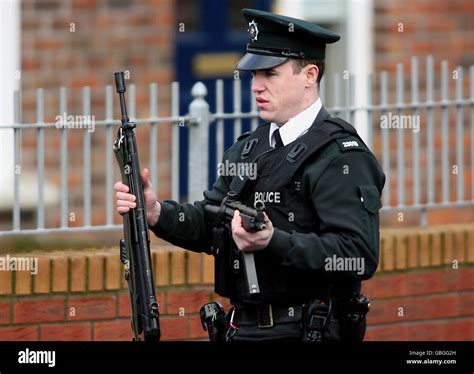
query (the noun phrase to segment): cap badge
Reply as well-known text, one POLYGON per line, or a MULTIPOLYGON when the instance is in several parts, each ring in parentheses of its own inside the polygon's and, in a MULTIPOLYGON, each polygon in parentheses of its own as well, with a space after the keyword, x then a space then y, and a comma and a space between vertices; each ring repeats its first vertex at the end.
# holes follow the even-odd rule
POLYGON ((258 34, 259 32, 257 27, 257 23, 253 20, 249 23, 249 27, 248 31, 250 35, 250 38, 252 42, 258 39, 258 34))

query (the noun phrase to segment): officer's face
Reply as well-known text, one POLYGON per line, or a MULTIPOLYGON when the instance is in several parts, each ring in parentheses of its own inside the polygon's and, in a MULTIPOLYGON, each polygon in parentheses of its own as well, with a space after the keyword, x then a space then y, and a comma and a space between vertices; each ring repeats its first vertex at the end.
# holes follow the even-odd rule
POLYGON ((255 95, 260 116, 263 120, 281 125, 305 109, 310 103, 307 97, 307 91, 305 88, 307 84, 305 69, 296 74, 294 72, 292 62, 290 61, 270 69, 252 71, 253 78, 252 89, 255 95))

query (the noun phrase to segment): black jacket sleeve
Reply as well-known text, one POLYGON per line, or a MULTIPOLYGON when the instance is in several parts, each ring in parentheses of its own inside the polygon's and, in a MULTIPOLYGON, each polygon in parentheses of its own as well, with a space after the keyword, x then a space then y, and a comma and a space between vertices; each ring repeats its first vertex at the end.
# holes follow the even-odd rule
MULTIPOLYGON (((207 217, 204 208, 205 204, 210 204, 219 205, 229 190, 231 177, 220 175, 210 191, 204 191, 204 200, 191 203, 185 203, 181 204, 172 200, 167 200, 160 202, 161 206, 161 211, 159 220, 154 226, 150 228, 157 236, 177 246, 193 251, 211 253, 211 233, 212 227, 210 226, 211 218, 207 217)), ((240 154, 241 150, 242 142, 237 142, 225 152, 223 159, 223 163, 227 158, 231 161, 240 154)))
POLYGON ((311 181, 311 200, 319 220, 319 228, 313 233, 286 232, 276 228, 267 249, 280 259, 282 265, 292 267, 296 270, 324 272, 326 276, 333 280, 350 279, 362 280, 370 278, 375 271, 378 263, 379 239, 379 220, 378 211, 380 207, 380 196, 385 178, 378 163, 372 154, 365 152, 348 152, 338 155, 333 159, 317 178, 311 181), (328 267, 329 263, 336 259, 343 261, 359 261, 363 266, 363 271, 331 271, 328 267))
POLYGON ((205 215, 204 207, 206 203, 212 202, 217 205, 227 192, 228 188, 226 181, 224 177, 219 177, 211 191, 204 191, 204 200, 191 203, 187 203, 181 204, 175 201, 167 200, 160 202, 161 206, 161 210, 160 217, 157 224, 150 228, 157 236, 177 246, 197 252, 203 252, 210 253, 210 230, 205 215))

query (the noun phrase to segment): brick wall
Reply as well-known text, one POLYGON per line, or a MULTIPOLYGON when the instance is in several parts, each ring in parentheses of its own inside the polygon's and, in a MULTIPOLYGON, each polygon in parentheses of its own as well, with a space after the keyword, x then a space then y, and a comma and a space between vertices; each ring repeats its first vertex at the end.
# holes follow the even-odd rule
MULTIPOLYGON (((408 64, 412 55, 422 57, 431 54, 438 60, 448 60, 451 66, 468 66, 474 64, 474 57, 471 52, 474 48, 474 42, 472 35, 474 28, 474 21, 472 17, 474 10, 474 4, 468 0, 454 0, 449 2, 441 0, 427 0, 415 1, 405 0, 389 1, 379 0, 374 2, 375 15, 374 19, 375 61, 375 70, 395 71, 394 62, 404 62, 408 64)), ((423 67, 425 62, 420 61, 423 67)))
MULTIPOLYGON (((418 82, 419 86, 419 101, 426 101, 426 55, 434 56, 434 101, 441 100, 441 61, 448 60, 448 96, 451 100, 455 98, 456 76, 452 72, 460 65, 464 70, 464 98, 469 96, 469 66, 474 65, 474 41, 472 37, 474 30, 474 2, 467 0, 444 1, 440 0, 425 0, 415 1, 405 0, 389 1, 379 0, 374 2, 374 83, 374 103, 380 103, 380 71, 386 71, 390 73, 388 102, 396 103, 396 80, 395 76, 397 63, 404 63, 404 93, 405 101, 411 101, 411 56, 417 56, 419 68, 418 82)), ((458 108, 448 108, 449 134, 449 169, 450 199, 455 200, 458 175, 450 172, 457 163, 456 151, 459 146, 456 141, 456 121, 458 108)), ((464 127, 463 134, 465 171, 462 180, 464 184, 466 199, 472 199, 471 186, 473 165, 469 162, 470 151, 474 146, 470 140, 470 117, 467 105, 462 111, 464 116, 464 127)), ((427 110, 420 110, 420 158, 421 202, 426 202, 428 186, 427 179, 427 110)), ((407 181, 404 186, 407 205, 413 202, 413 174, 412 132, 409 128, 406 132, 402 148, 405 156, 404 168, 407 181)), ((387 151, 390 155, 392 176, 396 176, 398 163, 397 158, 397 130, 389 130, 389 147, 384 149, 381 144, 379 130, 374 133, 374 150, 379 155, 387 151)), ((435 133, 435 150, 432 155, 436 161, 436 166, 441 165, 441 146, 443 138, 440 133, 441 123, 441 110, 435 109, 433 113, 435 133)), ((432 223, 452 223, 451 218, 457 219, 457 210, 436 212, 432 223)), ((442 201, 441 190, 442 176, 438 167, 435 177, 436 201, 442 201)), ((391 189, 391 204, 397 203, 397 178, 392 178, 391 189)), ((380 114, 375 112, 373 125, 376 130, 380 126, 380 114)), ((414 115, 414 111, 407 109, 403 114, 414 115)), ((471 208, 469 215, 472 221, 473 212, 471 208)), ((466 213, 465 208, 460 214, 466 213)), ((395 109, 392 114, 397 114, 395 109)))
MULTIPOLYGON (((474 224, 439 227, 427 230, 383 230, 379 270, 373 278, 364 283, 364 292, 372 299, 372 308, 368 316, 369 326, 365 340, 473 340, 474 333, 474 224)), ((33 276, 26 272, 0 272, 0 340, 131 340, 129 295, 122 275, 117 250, 80 252, 55 252, 51 254, 27 254, 39 258, 39 273, 33 276)), ((229 303, 213 293, 213 258, 169 246, 153 249, 153 262, 160 306, 163 340, 204 339, 206 335, 201 326, 198 315, 199 307, 211 300, 220 300, 228 310, 229 303)))
POLYGON ((365 340, 474 340, 474 224, 437 227, 426 229, 383 230, 381 245, 381 253, 378 270, 375 277, 364 283, 363 290, 373 301, 373 307, 368 316, 369 326, 365 340))
MULTIPOLYGON (((30 254, 39 258, 39 270, 37 275, 32 275, 28 272, 0 272, 0 340, 129 340, 133 337, 130 322, 131 313, 129 295, 116 249, 110 250, 71 253, 67 252, 40 255, 30 254)), ((160 304, 162 336, 162 340, 179 339, 193 339, 206 337, 197 314, 201 306, 212 299, 218 299, 226 305, 213 291, 213 265, 212 258, 169 246, 152 250, 158 300, 160 304)))
MULTIPOLYGON (((35 119, 35 99, 33 90, 39 87, 56 90, 60 87, 64 86, 74 90, 87 86, 101 88, 107 84, 114 84, 112 73, 118 69, 126 69, 130 71, 130 79, 137 84, 147 84, 154 82, 161 84, 169 84, 174 78, 174 43, 175 19, 174 0, 46 0, 34 1, 22 0, 21 5, 21 26, 22 68, 21 81, 23 94, 24 121, 31 121, 35 119)), ((148 105, 148 101, 144 93, 139 93, 138 103, 148 105)), ((79 96, 73 96, 71 106, 80 108, 79 96)), ((53 112, 55 102, 52 97, 46 101, 53 112)), ((97 97, 99 103, 104 99, 97 97)))
MULTIPOLYGON (((136 104, 138 117, 144 118, 150 115, 149 83, 158 83, 158 116, 170 116, 170 86, 174 78, 174 53, 175 17, 174 0, 43 0, 35 1, 23 0, 21 4, 21 65, 22 123, 36 122, 36 88, 44 88, 45 121, 54 123, 59 111, 59 87, 67 87, 67 115, 83 115, 82 88, 88 85, 91 89, 91 113, 96 121, 105 119, 105 85, 114 85, 113 71, 127 70, 131 73, 127 84, 137 84, 136 104)), ((68 139, 68 194, 69 212, 74 214, 74 220, 70 220, 69 226, 83 225, 83 129, 70 129, 68 139)), ((105 129, 97 127, 91 135, 92 193, 92 224, 105 224, 105 210, 106 136, 105 129)), ((170 197, 170 144, 171 124, 163 124, 158 127, 158 174, 160 197, 170 197)), ((49 184, 60 187, 60 131, 54 128, 45 130, 45 177, 49 184)), ((37 130, 23 130, 22 134, 21 175, 37 175, 37 130)), ((149 152, 150 136, 148 126, 142 126, 136 135, 142 166, 149 166, 149 152)), ((55 204, 46 211, 46 225, 59 226, 59 204, 55 204)), ((118 99, 114 89, 114 118, 119 119, 118 99)), ((24 215, 21 223, 28 228, 30 219, 24 215)), ((117 181, 119 173, 113 159, 115 174, 117 181)))
MULTIPOLYGON (((160 116, 169 115, 170 98, 169 85, 174 78, 174 40, 177 23, 174 0, 46 0, 30 1, 24 0, 21 4, 21 78, 23 122, 36 121, 36 106, 35 88, 45 87, 45 120, 53 121, 59 110, 57 89, 61 86, 68 87, 68 114, 82 114, 81 87, 91 86, 92 112, 98 120, 104 117, 104 85, 113 84, 111 72, 121 69, 130 70, 132 82, 137 84, 137 114, 143 117, 149 114, 148 83, 155 82, 159 84, 160 103, 158 107, 160 116)), ((473 4, 470 0, 435 1, 374 1, 375 71, 386 70, 394 74, 397 62, 405 63, 406 97, 410 97, 409 74, 410 56, 419 56, 419 87, 425 87, 425 56, 432 53, 435 59, 435 97, 439 98, 440 60, 449 60, 450 73, 458 64, 465 68, 474 63, 472 33, 474 29, 473 4)), ((71 130, 68 141, 69 188, 68 193, 69 213, 74 213, 74 219, 69 222, 70 227, 83 225, 82 133, 78 130, 71 130)), ((97 129, 92 135, 92 224, 103 224, 105 220, 105 130, 97 129)), ((159 125, 158 167, 159 198, 168 198, 170 194, 170 124, 159 125)), ((53 129, 45 131, 45 147, 46 181, 60 187, 59 158, 60 132, 53 129)), ((37 174, 36 155, 37 133, 33 130, 23 130, 22 137, 21 169, 24 174, 37 174)), ((429 224, 452 222, 471 222, 474 216, 474 208, 434 211, 428 219, 429 224)), ((426 113, 421 111, 421 202, 426 202, 427 180, 426 113)), ((469 123, 466 122, 464 139, 465 171, 463 176, 466 199, 474 199, 471 192, 472 168, 468 150, 474 148, 470 142, 469 123)), ((407 131, 405 137, 405 172, 408 180, 405 185, 406 203, 411 204, 413 187, 411 132, 407 131)), ((390 151, 392 176, 396 175, 396 131, 390 132, 390 148, 384 150, 376 130, 373 149, 381 159, 382 152, 390 151)), ((137 133, 141 165, 149 166, 149 132, 145 125, 137 133)), ((59 203, 46 210, 46 226, 59 226, 59 203)), ((440 164, 440 147, 442 139, 439 133, 440 110, 435 110, 436 144, 436 165, 440 164)), ((450 144, 449 169, 456 163, 455 125, 450 127, 450 144)), ((34 215, 22 215, 22 226, 28 228, 35 224, 34 215)), ((440 201, 441 176, 438 171, 435 177, 436 201, 440 201)), ((403 222, 419 223, 418 212, 408 212, 403 222)), ((396 178, 391 179, 391 203, 397 203, 396 178)), ((451 199, 456 199, 456 175, 450 174, 451 199)), ((391 73, 389 102, 395 100, 395 79, 391 73)), ((403 224, 389 217, 381 221, 388 226, 403 224)), ((455 80, 449 79, 450 98, 454 97, 455 80)), ((456 108, 450 108, 449 124, 454 124, 456 108)), ((376 76, 374 97, 378 99, 379 81, 376 76)), ((471 115, 466 106, 463 117, 468 121, 471 115)), ((373 127, 378 128, 379 121, 375 112, 373 127)), ((114 159, 114 180, 119 178, 114 159)), ((465 72, 465 93, 469 83, 465 72)), ((114 116, 118 119, 118 108, 115 104, 114 116)), ((114 216, 115 223, 120 223, 120 217, 114 216)), ((421 93, 420 100, 424 100, 425 94, 421 93)))

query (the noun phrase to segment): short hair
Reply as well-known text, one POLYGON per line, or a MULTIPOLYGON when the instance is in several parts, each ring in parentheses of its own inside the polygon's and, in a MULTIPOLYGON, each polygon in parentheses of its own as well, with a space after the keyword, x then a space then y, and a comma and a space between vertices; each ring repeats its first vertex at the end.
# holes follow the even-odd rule
POLYGON ((319 90, 319 85, 321 80, 324 73, 325 65, 325 60, 314 60, 296 59, 292 59, 293 66, 293 70, 294 74, 297 74, 301 72, 302 68, 310 64, 313 64, 317 66, 319 71, 317 79, 317 86, 319 90))

